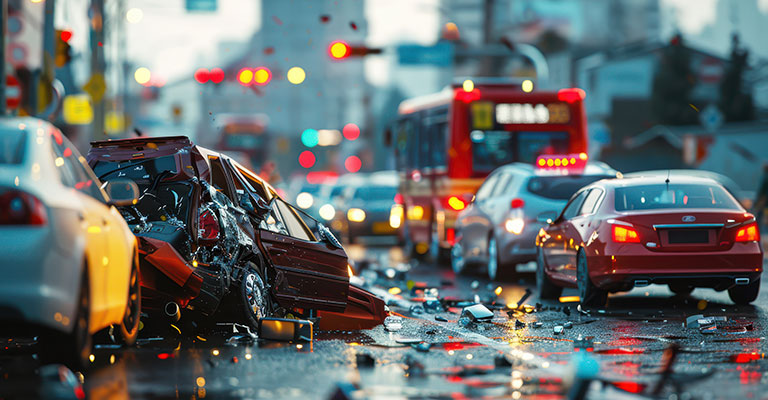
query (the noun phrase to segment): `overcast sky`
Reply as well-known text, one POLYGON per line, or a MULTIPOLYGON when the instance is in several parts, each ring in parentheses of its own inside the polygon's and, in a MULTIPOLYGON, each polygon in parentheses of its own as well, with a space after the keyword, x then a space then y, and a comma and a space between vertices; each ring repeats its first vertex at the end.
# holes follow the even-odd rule
MULTIPOLYGON (((198 67, 215 67, 217 60, 212 59, 208 63, 206 57, 215 57, 218 41, 245 41, 260 27, 260 0, 218 0, 218 10, 214 13, 195 14, 184 11, 184 0, 127 0, 128 9, 135 7, 143 10, 143 19, 135 24, 129 24, 128 37, 128 55, 137 65, 148 67, 157 75, 167 80, 182 78, 198 67)), ((434 41, 439 21, 438 0, 367 0, 366 16, 369 24, 369 44, 383 46, 405 40, 427 44, 434 41)), ((718 1, 729 1, 746 2, 755 0, 661 0, 662 10, 673 10, 674 16, 668 19, 686 34, 697 35, 718 18, 728 18, 717 13, 718 1)), ((367 64, 368 75, 379 76, 386 73, 386 65, 383 60, 374 61, 367 64)), ((757 0, 761 11, 768 16, 768 0, 757 0)), ((669 31, 672 27, 666 26, 664 31, 669 31)), ((375 83, 383 83, 379 77, 375 83)))

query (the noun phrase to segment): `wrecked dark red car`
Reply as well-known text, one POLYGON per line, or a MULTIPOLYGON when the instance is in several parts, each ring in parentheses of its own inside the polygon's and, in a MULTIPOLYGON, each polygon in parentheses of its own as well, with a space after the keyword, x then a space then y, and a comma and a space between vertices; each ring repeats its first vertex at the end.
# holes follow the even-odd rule
POLYGON ((381 322, 385 316, 384 304, 379 298, 349 283, 351 271, 345 250, 327 228, 283 200, 269 184, 227 156, 195 145, 185 136, 125 139, 93 142, 87 158, 90 165, 103 182, 119 178, 133 180, 139 187, 141 195, 137 203, 119 209, 139 241, 143 311, 149 316, 164 316, 178 319, 182 313, 202 321, 214 315, 225 314, 255 327, 261 318, 289 314, 318 317, 320 329, 350 329, 371 327, 381 322))

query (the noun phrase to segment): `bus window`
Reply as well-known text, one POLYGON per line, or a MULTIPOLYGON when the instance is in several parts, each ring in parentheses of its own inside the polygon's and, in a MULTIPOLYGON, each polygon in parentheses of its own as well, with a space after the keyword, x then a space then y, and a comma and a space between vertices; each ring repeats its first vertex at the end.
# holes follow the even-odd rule
POLYGON ((412 144, 419 149, 418 162, 418 168, 421 169, 432 166, 431 162, 430 141, 430 136, 432 132, 431 127, 424 122, 421 124, 417 125, 419 129, 418 130, 418 141, 412 144))
POLYGON ((473 161, 475 171, 490 171, 501 165, 513 162, 519 162, 534 163, 538 156, 544 154, 563 154, 568 152, 568 132, 519 132, 497 131, 485 131, 475 130, 470 133, 473 161))

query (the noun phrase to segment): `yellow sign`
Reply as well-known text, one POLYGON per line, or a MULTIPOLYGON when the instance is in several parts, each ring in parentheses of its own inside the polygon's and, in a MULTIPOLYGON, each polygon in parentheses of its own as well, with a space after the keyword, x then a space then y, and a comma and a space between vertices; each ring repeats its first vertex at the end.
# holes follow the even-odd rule
POLYGON ((64 97, 62 108, 62 112, 65 123, 72 125, 86 125, 92 123, 94 116, 90 96, 85 94, 79 94, 75 95, 69 95, 64 97))
POLYGON ((106 90, 106 83, 103 75, 98 73, 91 76, 87 83, 83 86, 83 90, 90 95, 94 102, 98 102, 102 100, 106 90))
POLYGON ((123 113, 118 111, 108 111, 105 116, 105 130, 108 135, 115 135, 123 133, 125 129, 125 118, 123 113))
POLYGON ((471 104, 472 121, 472 125, 474 129, 486 130, 494 128, 493 113, 493 104, 489 102, 475 102, 471 104))

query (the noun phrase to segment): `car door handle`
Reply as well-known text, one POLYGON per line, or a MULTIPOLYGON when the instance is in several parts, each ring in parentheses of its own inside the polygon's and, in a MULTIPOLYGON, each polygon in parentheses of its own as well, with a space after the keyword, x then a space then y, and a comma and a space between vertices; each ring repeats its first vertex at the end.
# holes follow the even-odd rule
POLYGON ((288 250, 280 248, 271 248, 270 251, 277 254, 283 254, 288 253, 288 250))

